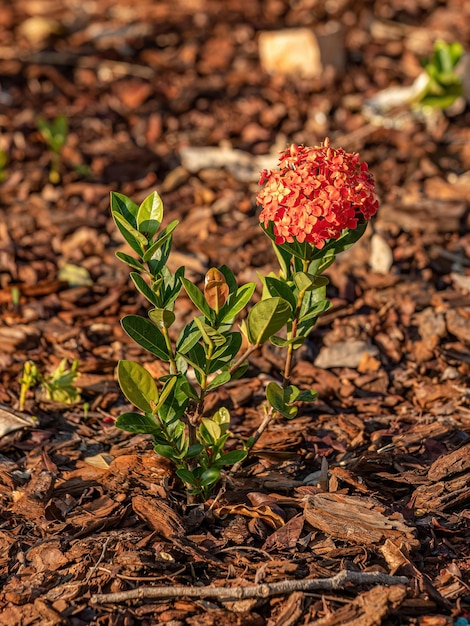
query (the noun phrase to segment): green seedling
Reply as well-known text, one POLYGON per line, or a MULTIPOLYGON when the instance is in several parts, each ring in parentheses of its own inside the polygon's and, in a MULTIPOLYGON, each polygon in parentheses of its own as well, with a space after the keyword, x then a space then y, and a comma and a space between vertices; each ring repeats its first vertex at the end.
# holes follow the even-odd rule
POLYGON ((54 185, 59 184, 61 180, 62 158, 62 151, 67 141, 68 131, 68 122, 66 117, 62 115, 55 117, 51 122, 41 117, 37 119, 36 125, 49 149, 51 162, 50 164, 49 181, 54 185))
POLYGON ((78 371, 78 358, 73 361, 71 368, 67 367, 67 359, 62 359, 58 366, 49 375, 44 376, 33 361, 27 361, 24 363, 22 376, 19 381, 20 383, 20 392, 19 407, 20 411, 24 411, 28 391, 33 388, 39 385, 45 400, 55 402, 66 405, 74 404, 80 401, 80 389, 75 386, 74 382, 80 375, 78 371))
POLYGON ((418 102, 421 107, 430 107, 444 109, 452 105, 456 99, 463 95, 463 87, 462 78, 456 73, 455 69, 463 53, 463 47, 459 42, 455 42, 448 44, 442 40, 437 40, 434 45, 433 55, 423 63, 424 69, 428 78, 427 84, 420 96, 418 102))

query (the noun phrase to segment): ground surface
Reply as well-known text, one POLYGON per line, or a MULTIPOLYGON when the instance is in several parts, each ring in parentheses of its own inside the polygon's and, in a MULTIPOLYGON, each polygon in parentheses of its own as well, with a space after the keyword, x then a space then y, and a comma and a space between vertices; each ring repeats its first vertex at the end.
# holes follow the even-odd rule
MULTIPOLYGON (((405 113, 372 124, 363 111, 363 101, 391 84, 411 84, 437 36, 470 45, 470 4, 465 0, 341 0, 337 2, 262 0, 55 1, 17 0, 0 6, 0 146, 8 156, 0 196, 0 426, 0 607, 2 624, 80 625, 295 625, 452 624, 469 612, 470 244, 468 204, 470 195, 470 111, 468 107, 427 121, 405 113), (209 267, 228 262, 241 283, 275 266, 269 244, 258 226, 255 202, 259 158, 292 142, 317 145, 327 134, 335 145, 360 152, 375 174, 382 207, 364 239, 330 271, 329 294, 334 303, 300 355, 292 379, 303 388, 316 387, 320 399, 293 421, 276 421, 229 491, 213 506, 185 506, 185 496, 167 464, 153 455, 149 439, 116 430, 112 420, 127 406, 115 382, 115 364, 122 357, 146 361, 156 377, 164 372, 122 332, 118 319, 125 313, 145 313, 145 302, 130 288, 127 270, 113 255, 125 247, 109 216, 109 191, 120 191, 139 201, 156 188, 164 198, 167 219, 180 218, 174 264, 187 264, 189 275, 199 282, 209 267), (333 18, 343 24, 346 68, 314 79, 286 78, 262 72, 258 55, 258 32, 292 26, 322 28, 333 18), (82 402, 72 407, 48 404, 31 392, 18 423, 19 378, 26 359, 48 374, 63 358, 79 360, 82 402), (48 183, 50 155, 35 125, 39 115, 50 120, 61 113, 69 119, 70 133, 63 154, 61 184, 48 183), (232 588, 284 581, 293 585, 266 598, 224 599, 202 596, 205 586, 232 588), (377 579, 355 578, 339 587, 302 589, 295 581, 328 579, 345 570, 358 574, 377 573, 377 579), (192 155, 184 149, 205 146, 241 149, 254 158, 224 168, 228 155, 192 155), (163 586, 166 598, 91 598, 96 594, 144 589, 163 586), (86 268, 91 282, 74 286, 62 269, 86 268), (372 235, 382 252, 371 261, 372 235), (380 269, 392 249, 393 267, 380 269), (186 598, 176 585, 196 593, 186 598)), ((212 397, 209 409, 223 405, 230 409, 236 434, 246 437, 260 424, 263 385, 282 367, 279 354, 267 348, 255 357, 245 378, 212 397)), ((181 301, 180 324, 192 313, 189 302, 181 301)))

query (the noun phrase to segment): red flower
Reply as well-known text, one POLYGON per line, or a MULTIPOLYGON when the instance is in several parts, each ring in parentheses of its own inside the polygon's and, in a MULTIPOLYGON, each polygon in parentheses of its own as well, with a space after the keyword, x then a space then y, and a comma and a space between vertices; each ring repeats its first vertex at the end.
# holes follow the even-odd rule
POLYGON ((263 207, 260 216, 260 220, 266 228, 271 221, 274 225, 274 232, 277 244, 307 241, 317 248, 322 248, 328 240, 339 238, 343 230, 347 228, 352 229, 356 227, 361 216, 367 220, 377 212, 378 204, 374 190, 374 180, 366 163, 360 161, 359 153, 346 153, 342 148, 334 149, 330 147, 330 140, 326 138, 323 145, 312 148, 293 144, 281 153, 279 163, 280 169, 273 172, 265 170, 261 173, 260 185, 266 184, 257 197, 257 203, 263 207))

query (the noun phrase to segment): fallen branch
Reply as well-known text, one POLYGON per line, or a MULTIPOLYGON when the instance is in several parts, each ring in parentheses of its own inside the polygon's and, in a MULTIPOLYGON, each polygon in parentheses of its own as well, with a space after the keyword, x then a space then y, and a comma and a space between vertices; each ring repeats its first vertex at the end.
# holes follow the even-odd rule
POLYGON ((388 585, 405 584, 409 582, 407 577, 389 575, 378 572, 356 572, 343 570, 331 578, 315 579, 289 580, 278 582, 231 588, 221 587, 174 586, 142 587, 126 591, 106 594, 96 594, 91 597, 91 603, 95 604, 116 603, 137 599, 147 599, 180 597, 189 597, 204 598, 209 597, 222 599, 226 601, 232 601, 253 598, 266 598, 271 596, 290 593, 296 591, 306 591, 323 590, 328 591, 340 589, 349 582, 356 585, 371 584, 377 584, 388 585))

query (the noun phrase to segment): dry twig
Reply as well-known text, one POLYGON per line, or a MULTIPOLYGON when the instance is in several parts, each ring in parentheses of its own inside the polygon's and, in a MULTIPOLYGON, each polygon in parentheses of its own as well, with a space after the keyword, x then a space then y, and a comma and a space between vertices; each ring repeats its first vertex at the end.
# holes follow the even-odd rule
POLYGON ((223 587, 170 586, 158 587, 142 587, 126 591, 106 594, 96 594, 91 597, 91 603, 95 604, 116 603, 137 599, 147 599, 180 597, 190 597, 203 598, 210 597, 217 598, 227 601, 232 601, 253 598, 265 598, 276 595, 291 593, 295 591, 332 590, 340 589, 349 583, 357 585, 372 584, 392 585, 408 583, 408 578, 401 576, 393 576, 377 572, 357 572, 342 570, 336 575, 329 578, 317 579, 287 580, 279 582, 229 588, 223 587))

